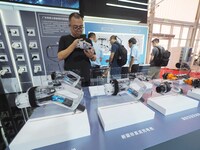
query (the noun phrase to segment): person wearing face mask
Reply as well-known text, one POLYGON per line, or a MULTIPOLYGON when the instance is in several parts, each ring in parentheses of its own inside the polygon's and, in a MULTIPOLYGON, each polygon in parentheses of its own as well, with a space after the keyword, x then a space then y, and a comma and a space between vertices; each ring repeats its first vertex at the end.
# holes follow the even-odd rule
POLYGON ((62 36, 59 41, 59 46, 57 55, 59 60, 64 60, 64 70, 69 70, 74 72, 78 74, 82 77, 82 86, 89 86, 90 84, 90 71, 91 65, 89 60, 94 61, 96 60, 96 56, 94 51, 93 49, 85 50, 78 47, 78 45, 81 39, 81 37, 83 30, 83 17, 78 13, 73 13, 69 15, 69 26, 71 34, 62 36))

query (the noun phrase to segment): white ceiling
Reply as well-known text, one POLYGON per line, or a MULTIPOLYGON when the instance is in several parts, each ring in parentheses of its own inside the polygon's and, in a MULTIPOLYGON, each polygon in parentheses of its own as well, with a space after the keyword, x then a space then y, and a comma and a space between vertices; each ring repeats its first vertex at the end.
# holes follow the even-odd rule
MULTIPOLYGON (((196 13, 198 5, 199 0, 156 0, 156 4, 159 4, 157 5, 156 6, 155 13, 155 17, 158 18, 166 19, 177 20, 181 21, 194 22, 195 20, 196 13)), ((150 3, 154 0, 149 0, 149 4, 150 3)))

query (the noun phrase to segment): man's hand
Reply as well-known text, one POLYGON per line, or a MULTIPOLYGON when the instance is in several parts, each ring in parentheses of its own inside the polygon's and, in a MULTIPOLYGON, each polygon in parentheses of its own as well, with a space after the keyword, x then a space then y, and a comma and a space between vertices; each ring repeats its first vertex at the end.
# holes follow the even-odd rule
POLYGON ((92 48, 91 44, 87 42, 80 39, 79 40, 79 41, 77 45, 77 49, 78 48, 86 50, 92 49, 92 48))
POLYGON ((77 47, 79 42, 81 39, 77 39, 73 41, 73 45, 76 47, 77 47))
POLYGON ((84 50, 85 55, 89 58, 89 59, 94 60, 94 56, 96 61, 96 58, 94 53, 94 49, 92 48, 88 50, 84 50))

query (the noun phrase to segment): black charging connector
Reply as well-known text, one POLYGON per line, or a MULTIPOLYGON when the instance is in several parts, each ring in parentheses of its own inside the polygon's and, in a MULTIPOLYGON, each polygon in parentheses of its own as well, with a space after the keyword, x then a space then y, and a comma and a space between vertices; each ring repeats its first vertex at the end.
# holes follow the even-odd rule
POLYGON ((0 56, 0 59, 5 60, 6 59, 5 56, 0 56))
POLYGON ((37 58, 37 56, 33 56, 32 59, 33 60, 37 58))
POLYGON ((23 56, 18 56, 16 59, 16 61, 23 58, 21 57, 23 56))

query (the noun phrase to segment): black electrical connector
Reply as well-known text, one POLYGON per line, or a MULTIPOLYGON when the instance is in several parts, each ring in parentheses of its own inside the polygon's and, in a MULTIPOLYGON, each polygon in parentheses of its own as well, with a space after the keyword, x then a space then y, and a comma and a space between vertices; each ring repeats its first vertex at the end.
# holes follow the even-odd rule
POLYGON ((5 60, 6 59, 5 56, 1 56, 0 59, 5 60))
POLYGON ((37 56, 33 56, 32 59, 33 61, 36 57, 37 59, 37 56))
POLYGON ((17 62, 19 59, 22 59, 22 56, 18 56, 16 59, 17 62))

